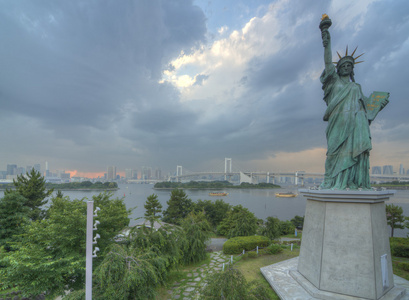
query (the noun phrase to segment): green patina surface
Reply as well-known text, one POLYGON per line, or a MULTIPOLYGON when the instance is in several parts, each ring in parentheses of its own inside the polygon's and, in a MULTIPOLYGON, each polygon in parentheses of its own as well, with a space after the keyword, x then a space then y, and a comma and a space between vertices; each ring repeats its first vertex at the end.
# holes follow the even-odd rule
POLYGON ((328 151, 325 164, 325 179, 321 186, 322 189, 370 189, 369 168, 369 153, 372 148, 370 130, 369 126, 379 111, 385 107, 388 102, 389 93, 375 92, 369 97, 364 96, 360 85, 355 82, 353 68, 356 63, 355 50, 350 56, 347 49, 344 57, 338 54, 339 60, 335 68, 332 58, 331 39, 328 29, 331 25, 330 19, 326 16, 320 24, 324 49, 325 68, 320 78, 324 92, 324 100, 327 105, 323 120, 328 122, 326 133, 328 151))

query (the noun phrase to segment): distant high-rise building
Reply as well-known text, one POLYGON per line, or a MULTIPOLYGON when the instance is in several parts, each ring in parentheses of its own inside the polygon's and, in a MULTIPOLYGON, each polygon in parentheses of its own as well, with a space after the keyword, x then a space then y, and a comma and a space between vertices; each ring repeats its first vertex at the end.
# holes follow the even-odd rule
POLYGON ((16 175, 24 175, 25 173, 25 168, 23 167, 18 167, 17 170, 16 175))
POLYGON ((152 177, 152 168, 150 167, 142 167, 141 175, 141 179, 145 179, 145 180, 153 178, 152 177))
POLYGON ((17 175, 17 165, 15 164, 7 164, 7 175, 17 175))
POLYGON ((132 179, 138 179, 138 170, 137 169, 133 169, 132 172, 132 179))
POLYGON ((125 178, 128 179, 132 179, 133 177, 133 170, 131 169, 125 169, 125 178))
POLYGON ((47 160, 45 163, 45 169, 46 167, 45 173, 45 177, 49 177, 53 174, 50 174, 48 162, 47 160))
POLYGON ((160 167, 159 169, 158 167, 155 171, 155 179, 159 179, 158 180, 162 178, 161 171, 160 167))
POLYGON ((393 166, 391 165, 384 165, 383 168, 383 174, 386 175, 393 175, 393 166))
POLYGON ((116 178, 116 166, 109 166, 107 170, 107 178, 108 182, 110 180, 115 180, 116 178))
POLYGON ((29 164, 26 168, 26 172, 29 173, 30 173, 33 167, 30 165, 29 164))
POLYGON ((381 166, 373 166, 372 169, 372 174, 382 174, 382 170, 381 166))
POLYGON ((34 164, 34 169, 41 174, 41 165, 39 164, 34 164))
POLYGON ((60 174, 59 178, 60 177, 62 182, 69 182, 70 180, 70 173, 65 173, 65 171, 64 171, 61 173, 60 174))
POLYGON ((403 164, 400 164, 399 171, 399 175, 404 175, 405 173, 405 171, 403 167, 403 164))

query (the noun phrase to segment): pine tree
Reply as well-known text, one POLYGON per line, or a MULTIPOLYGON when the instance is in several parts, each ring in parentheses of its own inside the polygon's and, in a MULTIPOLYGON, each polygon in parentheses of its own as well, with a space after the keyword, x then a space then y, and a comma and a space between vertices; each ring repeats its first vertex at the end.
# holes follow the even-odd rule
POLYGON ((151 227, 151 230, 153 230, 155 221, 157 221, 160 217, 159 215, 162 211, 162 206, 158 199, 158 195, 153 194, 147 197, 147 201, 145 202, 144 207, 146 210, 145 214, 144 214, 146 218, 150 223, 151 227))
MULTIPOLYGON (((29 174, 27 171, 26 175, 18 175, 17 180, 13 180, 14 187, 16 192, 23 196, 26 200, 25 206, 29 207, 31 211, 30 211, 29 215, 32 220, 42 219, 44 213, 41 209, 42 206, 46 204, 48 200, 46 198, 50 196, 53 192, 53 189, 47 190, 45 186, 45 181, 43 176, 39 172, 34 169, 33 168, 29 174)), ((6 195, 15 191, 6 189, 4 194, 6 195)))
POLYGON ((28 216, 29 210, 28 206, 24 206, 26 199, 19 194, 15 192, 11 192, 4 196, 0 201, 0 246, 4 246, 5 250, 9 251, 13 249, 13 247, 11 243, 17 240, 19 234, 23 233, 23 226, 28 223, 29 218, 28 216))
POLYGON ((174 189, 171 193, 171 197, 169 201, 167 201, 168 207, 163 213, 163 221, 166 222, 178 225, 180 225, 180 221, 186 217, 193 209, 194 205, 191 199, 188 198, 185 192, 181 189, 174 189))

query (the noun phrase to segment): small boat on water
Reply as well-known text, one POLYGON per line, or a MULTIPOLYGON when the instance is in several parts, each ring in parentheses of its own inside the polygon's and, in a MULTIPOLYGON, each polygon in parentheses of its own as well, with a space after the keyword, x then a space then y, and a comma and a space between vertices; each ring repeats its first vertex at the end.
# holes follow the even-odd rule
POLYGON ((222 192, 211 192, 210 191, 209 196, 226 196, 230 193, 222 192))
POLYGON ((276 193, 275 195, 276 197, 280 197, 287 198, 295 197, 299 194, 295 194, 291 192, 286 192, 282 193, 276 193))

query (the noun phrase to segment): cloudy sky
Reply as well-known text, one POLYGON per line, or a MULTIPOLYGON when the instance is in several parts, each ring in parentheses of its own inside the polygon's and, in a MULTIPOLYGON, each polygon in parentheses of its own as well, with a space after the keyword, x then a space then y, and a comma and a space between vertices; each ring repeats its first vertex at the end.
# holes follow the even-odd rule
POLYGON ((357 50, 365 62, 355 67, 355 78, 368 97, 373 91, 390 91, 390 102, 371 125, 372 139, 371 165, 393 164, 396 169, 401 163, 409 169, 409 2, 405 0, 345 0, 327 1, 279 0, 275 1, 251 0, 69 0, 0 0, 0 171, 12 163, 22 166, 48 162, 51 170, 71 170, 78 175, 106 172, 108 165, 117 165, 118 171, 145 166, 159 167, 165 172, 175 172, 177 164, 190 171, 220 171, 224 169, 224 157, 233 158, 233 170, 297 171, 323 172, 326 148, 325 130, 326 124, 322 119, 326 107, 319 79, 324 66, 321 36, 318 27, 322 14, 327 12, 333 23, 331 28, 333 53, 344 53, 346 45, 357 50))

